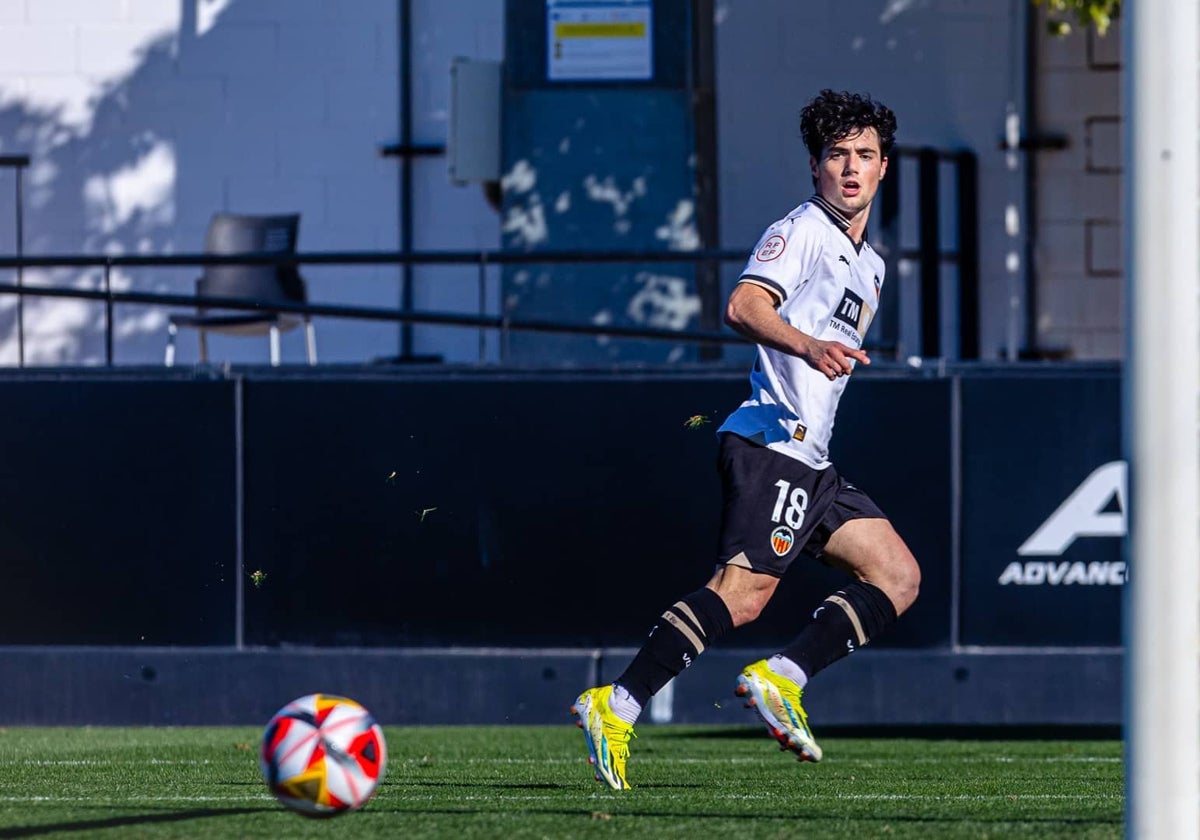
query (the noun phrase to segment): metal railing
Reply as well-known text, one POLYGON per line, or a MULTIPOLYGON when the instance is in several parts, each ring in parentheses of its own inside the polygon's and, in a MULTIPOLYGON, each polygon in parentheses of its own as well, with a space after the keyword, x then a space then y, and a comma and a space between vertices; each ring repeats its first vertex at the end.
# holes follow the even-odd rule
POLYGON ((881 183, 878 198, 882 239, 894 256, 889 272, 903 259, 919 265, 920 357, 939 358, 948 354, 941 341, 941 270, 943 263, 955 266, 957 275, 955 328, 958 335, 958 359, 976 359, 980 358, 980 284, 978 166, 976 155, 968 150, 951 151, 927 147, 893 149, 887 178, 881 183), (903 195, 913 187, 915 205, 905 209, 915 213, 918 241, 915 248, 900 247, 900 223, 903 195), (948 164, 954 174, 954 205, 949 208, 942 208, 939 172, 942 163, 948 164), (941 218, 948 213, 953 220, 956 244, 949 250, 942 240, 941 218), (916 182, 910 187, 903 173, 902 161, 908 159, 916 162, 916 182))
MULTIPOLYGON (((561 263, 688 263, 696 266, 745 261, 747 251, 713 251, 667 252, 629 251, 617 252, 543 251, 532 253, 481 250, 408 252, 378 251, 237 254, 123 255, 0 256, 0 269, 15 268, 18 272, 18 283, 0 283, 0 294, 102 301, 105 306, 105 363, 113 366, 114 309, 119 303, 227 309, 237 311, 268 311, 337 318, 499 330, 502 347, 509 331, 546 332, 647 340, 664 340, 714 346, 745 343, 739 335, 714 329, 683 331, 652 328, 512 318, 505 312, 494 316, 484 313, 484 294, 489 266, 561 263), (475 265, 480 292, 480 311, 478 315, 335 304, 288 302, 113 289, 112 274, 117 269, 160 267, 182 268, 214 265, 475 265), (61 286, 31 286, 21 282, 20 273, 26 268, 100 268, 103 273, 99 290, 61 286)), ((25 364, 22 352, 18 365, 25 364)))
MULTIPOLYGON (((745 343, 741 337, 720 328, 721 301, 702 300, 701 329, 689 331, 512 318, 505 306, 499 315, 486 314, 487 270, 498 265, 605 263, 610 264, 685 263, 716 278, 722 263, 744 264, 749 250, 645 251, 375 251, 239 254, 25 256, 23 252, 23 219, 22 172, 31 159, 26 155, 0 155, 0 166, 16 169, 16 254, 0 258, 0 268, 16 269, 16 284, 0 284, 0 294, 17 294, 18 365, 24 367, 24 300, 26 295, 103 301, 105 305, 105 362, 113 366, 114 307, 119 303, 218 308, 239 311, 270 311, 339 318, 480 329, 480 360, 484 360, 483 331, 499 330, 502 361, 511 330, 699 343, 702 358, 719 358, 721 345, 745 343), (119 268, 267 265, 397 265, 409 276, 413 266, 475 265, 478 278, 479 314, 413 311, 410 295, 396 308, 268 301, 113 289, 112 272, 119 268), (25 268, 74 268, 102 269, 101 289, 91 290, 59 286, 28 286, 23 278, 25 268)), ((973 152, 896 147, 890 177, 881 185, 879 226, 883 246, 892 255, 890 272, 899 260, 915 261, 920 267, 920 356, 941 358, 940 265, 947 263, 957 266, 957 324, 960 359, 979 359, 979 276, 978 165, 973 152), (900 162, 907 157, 918 163, 914 189, 919 241, 916 248, 900 247, 901 193, 912 188, 902 183, 900 162), (941 240, 938 170, 943 161, 953 166, 955 181, 954 225, 957 247, 948 250, 941 240)), ((877 330, 873 345, 884 350, 897 339, 891 317, 877 330)))

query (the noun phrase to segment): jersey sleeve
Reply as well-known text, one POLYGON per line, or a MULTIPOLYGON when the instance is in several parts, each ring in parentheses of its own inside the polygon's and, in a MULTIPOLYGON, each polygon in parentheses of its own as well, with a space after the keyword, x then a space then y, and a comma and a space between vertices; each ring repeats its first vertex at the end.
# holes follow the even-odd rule
POLYGON ((737 282, 753 284, 765 289, 776 299, 777 305, 781 305, 809 279, 819 257, 820 249, 820 240, 811 226, 795 218, 788 218, 772 224, 762 235, 737 282))

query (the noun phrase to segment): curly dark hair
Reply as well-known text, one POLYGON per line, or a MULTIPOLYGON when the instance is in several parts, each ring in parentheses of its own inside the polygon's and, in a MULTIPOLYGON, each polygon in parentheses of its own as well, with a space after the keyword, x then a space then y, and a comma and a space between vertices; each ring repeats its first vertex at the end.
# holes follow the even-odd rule
POLYGON ((829 143, 840 140, 867 128, 874 128, 879 136, 882 155, 888 157, 894 144, 896 125, 895 115, 888 107, 871 99, 869 95, 862 95, 825 89, 802 109, 800 116, 802 140, 813 158, 820 159, 825 148, 829 143))

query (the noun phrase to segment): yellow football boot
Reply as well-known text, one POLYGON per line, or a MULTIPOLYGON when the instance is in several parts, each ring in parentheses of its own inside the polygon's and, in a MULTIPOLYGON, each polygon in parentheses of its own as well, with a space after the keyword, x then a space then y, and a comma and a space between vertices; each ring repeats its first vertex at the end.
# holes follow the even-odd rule
POLYGON ((583 730, 589 753, 589 763, 594 766, 596 780, 605 782, 615 790, 630 789, 625 774, 626 761, 629 754, 629 741, 634 735, 633 726, 619 718, 608 706, 614 686, 609 685, 590 689, 580 694, 570 711, 577 716, 577 725, 583 730))
POLYGON ((745 706, 755 711, 765 724, 768 731, 780 744, 782 750, 789 750, 797 754, 799 760, 817 762, 822 759, 822 750, 815 740, 807 722, 807 716, 801 704, 802 689, 793 681, 770 670, 765 660, 760 660, 747 666, 738 678, 735 693, 745 701, 745 706))

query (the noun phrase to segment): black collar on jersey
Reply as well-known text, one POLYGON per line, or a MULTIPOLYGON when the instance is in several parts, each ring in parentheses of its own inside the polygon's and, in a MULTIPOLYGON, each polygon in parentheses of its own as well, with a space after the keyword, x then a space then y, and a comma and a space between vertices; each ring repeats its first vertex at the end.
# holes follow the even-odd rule
MULTIPOLYGON (((861 253, 862 242, 855 242, 849 234, 849 230, 851 223, 838 208, 818 194, 814 194, 808 201, 820 208, 840 230, 844 233, 854 246, 856 253, 861 253)), ((866 233, 864 229, 863 241, 866 241, 866 233)))

